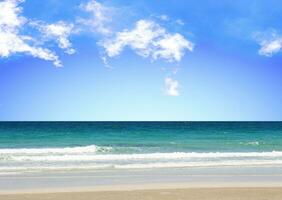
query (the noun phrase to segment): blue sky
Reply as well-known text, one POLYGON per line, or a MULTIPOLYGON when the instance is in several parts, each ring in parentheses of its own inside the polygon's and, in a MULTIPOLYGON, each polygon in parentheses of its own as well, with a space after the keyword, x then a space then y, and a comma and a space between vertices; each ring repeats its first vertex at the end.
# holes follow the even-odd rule
POLYGON ((282 3, 277 0, 262 1, 258 0, 219 1, 211 0, 188 1, 184 0, 157 0, 153 1, 145 0, 136 1, 122 0, 103 1, 85 0, 41 0, 5 0, 0 2, 0 120, 161 120, 282 120, 282 23, 282 3))

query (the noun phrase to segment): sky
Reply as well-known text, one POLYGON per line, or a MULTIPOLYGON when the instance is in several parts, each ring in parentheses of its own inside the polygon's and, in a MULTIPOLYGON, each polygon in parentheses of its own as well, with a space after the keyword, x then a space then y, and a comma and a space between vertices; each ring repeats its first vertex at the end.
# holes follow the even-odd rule
POLYGON ((188 1, 184 0, 141 0, 135 1, 121 0, 0 0, 0 120, 5 121, 70 121, 232 121, 282 121, 282 3, 278 0, 227 0, 223 1, 213 0, 188 1))

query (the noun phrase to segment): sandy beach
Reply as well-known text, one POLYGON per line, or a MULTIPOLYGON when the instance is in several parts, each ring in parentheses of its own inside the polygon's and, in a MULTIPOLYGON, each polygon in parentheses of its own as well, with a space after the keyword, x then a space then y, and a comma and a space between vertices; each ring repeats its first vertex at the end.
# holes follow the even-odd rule
POLYGON ((246 188, 232 188, 225 187, 221 188, 197 188, 175 189, 162 189, 140 190, 130 190, 116 191, 112 191, 78 192, 68 192, 46 193, 32 193, 12 194, 0 195, 0 200, 90 200, 88 199, 95 200, 154 200, 152 199, 161 200, 180 200, 184 199, 195 200, 281 200, 282 196, 282 187, 266 187, 262 188, 258 187, 246 188))
POLYGON ((0 175, 0 199, 7 200, 89 200, 135 200, 139 199, 146 200, 158 200, 162 199, 167 200, 179 200, 183 199, 196 200, 282 200, 282 167, 244 167, 238 168, 232 167, 210 168, 178 169, 132 170, 125 170, 121 171, 117 170, 89 172, 72 172, 40 173, 0 175))

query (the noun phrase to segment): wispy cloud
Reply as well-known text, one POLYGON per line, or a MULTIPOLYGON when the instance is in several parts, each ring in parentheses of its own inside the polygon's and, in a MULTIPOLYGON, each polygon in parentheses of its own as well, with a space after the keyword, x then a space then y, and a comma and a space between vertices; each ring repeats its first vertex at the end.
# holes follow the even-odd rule
MULTIPOLYGON (((118 31, 114 30, 111 25, 113 20, 112 15, 115 8, 108 7, 95 0, 91 0, 87 3, 80 5, 80 8, 85 12, 91 14, 86 18, 80 18, 77 21, 69 23, 63 21, 59 21, 51 23, 34 19, 32 20, 27 18, 22 15, 22 9, 20 5, 25 0, 5 0, 0 2, 0 57, 8 57, 17 54, 25 54, 48 61, 52 61, 55 66, 62 66, 60 59, 54 50, 50 50, 53 46, 48 44, 49 42, 56 43, 58 47, 68 54, 72 54, 76 52, 70 40, 71 34, 78 34, 77 30, 88 31, 90 27, 91 33, 98 33, 100 42, 98 44, 103 47, 104 52, 100 54, 105 67, 111 68, 108 59, 119 55, 127 48, 144 58, 149 58, 152 60, 163 60, 169 62, 180 62, 186 52, 192 52, 194 48, 194 43, 187 39, 181 33, 171 32, 164 26, 170 18, 166 15, 161 15, 159 19, 163 25, 159 25, 158 20, 142 19, 135 22, 134 27, 130 29, 129 28, 118 31), (33 31, 25 31, 31 29, 33 31), (30 34, 25 34, 27 32, 30 34)), ((176 68, 171 75, 164 80, 165 84, 166 94, 172 96, 179 96, 179 82, 171 77, 178 73, 176 68)), ((180 20, 178 24, 184 24, 180 20)))
POLYGON ((88 2, 89 3, 79 5, 81 6, 79 7, 86 12, 90 13, 90 17, 88 18, 79 18, 78 22, 85 25, 90 28, 93 32, 96 32, 104 35, 108 35, 112 33, 112 31, 109 25, 109 24, 112 20, 111 16, 113 12, 113 8, 107 7, 100 3, 95 0, 92 0, 88 2))
MULTIPOLYGON (((106 6, 95 0, 91 0, 84 4, 79 5, 81 10, 89 14, 88 17, 81 17, 74 21, 69 23, 60 20, 52 23, 34 19, 29 19, 22 15, 22 9, 21 4, 26 0, 5 0, 0 2, 0 56, 5 58, 17 54, 22 54, 31 56, 52 62, 56 66, 62 66, 62 63, 54 49, 54 45, 49 45, 49 43, 55 44, 67 54, 74 54, 76 51, 70 39, 72 35, 82 31, 90 32, 98 35, 99 44, 104 50, 100 56, 105 66, 112 69, 107 59, 120 55, 126 48, 130 49, 141 57, 148 58, 152 60, 163 60, 169 63, 176 62, 180 62, 186 52, 192 52, 194 48, 194 43, 184 37, 181 33, 171 32, 167 29, 165 25, 171 19, 166 15, 162 15, 155 19, 142 19, 135 22, 133 28, 128 28, 121 30, 115 30, 112 25, 117 20, 113 18, 116 8, 106 6)), ((170 96, 179 96, 179 82, 171 77, 177 73, 178 67, 168 76, 164 79, 166 94, 170 96)), ((177 19, 176 24, 181 25, 185 23, 177 19)))
POLYGON ((74 26, 72 23, 68 23, 61 21, 51 24, 47 24, 43 22, 39 21, 35 22, 30 23, 39 30, 47 40, 53 40, 57 42, 59 47, 60 48, 65 50, 65 53, 69 54, 73 54, 75 53, 75 49, 72 48, 72 44, 69 39, 70 35, 74 33, 74 26))
POLYGON ((173 79, 169 77, 165 78, 165 91, 167 95, 172 96, 179 96, 180 92, 179 94, 179 83, 178 81, 173 79))
POLYGON ((120 32, 117 32, 113 38, 107 39, 101 43, 109 57, 113 57, 117 56, 127 47, 131 48, 134 51, 139 55, 143 57, 150 57, 154 60, 159 59, 163 59, 169 62, 180 61, 186 51, 193 51, 194 45, 191 41, 187 40, 184 36, 178 33, 169 33, 166 29, 155 22, 151 20, 140 20, 136 22, 135 27, 131 30, 126 29, 120 32))
POLYGON ((279 35, 276 30, 270 30, 272 31, 262 32, 256 32, 254 35, 255 38, 258 42, 260 46, 260 48, 258 52, 261 55, 270 57, 277 53, 281 51, 282 47, 282 35, 279 35))
POLYGON ((266 41, 263 41, 260 43, 261 47, 259 51, 259 54, 262 55, 271 57, 274 54, 280 52, 280 51, 282 47, 282 37, 279 38, 266 41))
POLYGON ((61 66, 61 63, 58 57, 55 53, 48 49, 43 47, 39 47, 32 44, 32 37, 30 36, 21 34, 21 31, 26 24, 26 22, 29 20, 21 15, 22 9, 19 4, 25 1, 23 0, 6 0, 1 2, 0 3, 0 57, 8 57, 14 54, 18 53, 22 53, 30 55, 45 60, 52 61, 55 66, 61 66))
MULTIPOLYGON (((70 54, 76 53, 70 40, 70 36, 75 33, 77 29, 85 29, 90 28, 93 32, 101 34, 100 38, 102 42, 98 43, 104 48, 105 53, 102 57, 103 62, 109 67, 107 57, 114 57, 120 55, 125 48, 130 48, 140 56, 150 58, 154 60, 162 59, 169 62, 179 62, 187 51, 193 51, 194 44, 179 33, 171 33, 164 27, 158 24, 156 21, 144 19, 137 21, 133 29, 125 29, 121 31, 116 31, 111 29, 112 15, 115 8, 109 7, 102 4, 95 0, 91 0, 85 4, 81 4, 80 7, 84 12, 90 13, 90 17, 86 18, 81 18, 75 22, 71 23, 67 23, 63 21, 49 23, 42 21, 28 19, 22 15, 22 8, 20 5, 25 0, 5 0, 0 2, 0 45, 1 43, 0 54, 1 57, 8 57, 15 54, 25 54, 45 60, 52 61, 55 66, 63 66, 55 51, 50 49, 50 45, 44 45, 48 42, 56 42, 59 48, 63 49, 65 53, 70 54), (30 29, 35 29, 39 31, 39 36, 32 35, 33 31, 28 34, 22 34, 30 29)), ((167 15, 162 15, 161 19, 165 21, 169 19, 167 15)))

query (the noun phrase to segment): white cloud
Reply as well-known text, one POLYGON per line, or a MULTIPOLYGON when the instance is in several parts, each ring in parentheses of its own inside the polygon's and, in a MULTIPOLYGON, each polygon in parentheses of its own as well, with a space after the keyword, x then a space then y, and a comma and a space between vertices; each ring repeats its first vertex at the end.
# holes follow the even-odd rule
POLYGON ((17 7, 18 4, 24 2, 21 0, 8 0, 0 2, 0 25, 2 30, 4 26, 7 29, 12 29, 15 27, 17 27, 25 23, 26 19, 24 17, 18 16, 21 12, 21 8, 17 7))
POLYGON ((282 46, 282 37, 274 39, 270 40, 267 40, 260 42, 261 47, 259 51, 259 54, 262 55, 271 57, 273 54, 277 53, 281 50, 282 46))
POLYGON ((165 90, 167 95, 172 96, 179 96, 179 82, 176 80, 172 80, 174 79, 168 77, 166 78, 165 79, 165 90))
MULTIPOLYGON (((89 27, 94 31, 101 34, 104 39, 100 44, 105 50, 102 59, 106 66, 110 67, 107 58, 120 55, 125 48, 129 48, 139 55, 154 60, 162 59, 169 62, 179 62, 187 51, 193 51, 194 44, 179 33, 172 33, 162 26, 152 20, 141 20, 137 21, 134 28, 130 30, 126 29, 119 32, 114 32, 110 26, 115 8, 105 6, 95 0, 90 0, 88 3, 80 5, 82 9, 91 15, 89 19, 82 18, 77 21, 81 24, 73 23, 68 23, 61 21, 49 24, 43 21, 30 20, 22 16, 22 9, 19 5, 26 0, 0 0, 0 57, 8 57, 17 54, 23 54, 50 61, 56 66, 62 66, 61 62, 55 51, 51 50, 52 46, 45 47, 50 42, 56 42, 59 48, 63 49, 68 54, 74 54, 75 50, 69 38, 74 33, 76 33, 77 28, 84 24, 83 29, 89 27)), ((165 14, 159 17, 165 21, 169 19, 165 14)))
POLYGON ((34 26, 38 28, 44 35, 48 40, 49 37, 49 39, 57 41, 59 48, 64 49, 66 54, 73 54, 76 52, 75 51, 72 47, 72 45, 69 39, 68 39, 70 35, 74 32, 74 26, 73 24, 69 24, 65 22, 61 21, 59 21, 59 22, 51 24, 45 24, 41 22, 36 22, 32 24, 34 26))
POLYGON ((86 4, 82 4, 81 7, 84 11, 88 12, 91 14, 91 18, 89 19, 79 19, 79 23, 81 23, 87 26, 91 27, 91 29, 95 32, 100 33, 104 35, 108 35, 111 33, 111 29, 107 25, 111 20, 111 18, 112 8, 107 7, 103 5, 95 0, 91 0, 86 4))
POLYGON ((186 39, 179 33, 169 33, 166 29, 162 27, 158 24, 153 21, 149 20, 138 20, 133 30, 125 30, 121 32, 117 32, 114 38, 105 40, 101 44, 105 49, 106 53, 109 57, 113 57, 119 55, 123 51, 125 47, 128 47, 135 51, 137 54, 143 57, 150 57, 155 60, 161 58, 166 60, 170 62, 175 61, 180 61, 182 58, 186 50, 193 51, 194 45, 193 43, 186 39))
POLYGON ((152 50, 150 49, 154 39, 165 33, 164 29, 160 27, 155 25, 154 23, 150 21, 141 20, 136 23, 136 27, 131 31, 125 30, 116 34, 115 38, 108 40, 107 40, 102 44, 106 51, 109 57, 113 57, 118 55, 121 53, 125 46, 128 46, 137 51, 138 54, 144 57, 146 57, 150 55, 152 50))
POLYGON ((8 57, 14 54, 19 53, 23 53, 28 54, 41 59, 52 61, 55 66, 61 66, 61 63, 58 57, 55 53, 48 49, 31 45, 32 37, 25 35, 20 34, 21 29, 23 28, 28 20, 24 17, 20 15, 22 10, 19 6, 20 3, 24 2, 24 0, 7 0, 0 2, 0 57, 8 57))
POLYGON ((183 36, 178 33, 172 35, 171 34, 167 34, 163 35, 162 39, 159 40, 155 42, 155 46, 157 46, 156 52, 155 50, 152 54, 152 55, 154 59, 161 58, 163 58, 169 61, 180 61, 184 54, 184 52, 186 49, 190 51, 193 51, 193 47, 194 47, 193 43, 192 43, 184 38, 183 36))
POLYGON ((282 47, 282 36, 278 34, 277 33, 275 30, 270 30, 272 31, 262 32, 257 32, 254 34, 254 38, 259 42, 260 48, 258 52, 261 55, 270 57, 277 53, 281 51, 282 47))
POLYGON ((2 32, 0 27, 0 57, 8 57, 13 54, 18 53, 25 53, 44 60, 52 61, 55 66, 61 66, 61 63, 57 55, 48 49, 40 47, 33 47, 26 43, 27 40, 25 36, 18 35, 12 32, 2 32))

